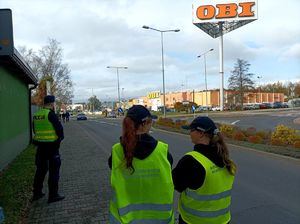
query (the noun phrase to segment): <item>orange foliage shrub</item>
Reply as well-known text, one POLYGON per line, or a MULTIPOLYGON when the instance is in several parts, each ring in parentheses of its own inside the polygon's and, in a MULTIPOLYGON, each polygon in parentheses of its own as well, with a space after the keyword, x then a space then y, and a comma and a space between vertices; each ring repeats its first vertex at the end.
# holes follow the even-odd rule
POLYGON ((248 138, 248 142, 258 144, 260 144, 264 141, 263 140, 260 136, 255 135, 253 136, 249 136, 248 138))
POLYGON ((271 144, 273 145, 282 146, 287 145, 280 139, 271 139, 271 144))
POLYGON ((294 143, 294 147, 300 149, 300 141, 295 141, 294 143))
POLYGON ((257 130, 253 127, 249 127, 249 129, 248 127, 244 133, 246 136, 251 136, 255 135, 256 131, 257 130))
POLYGON ((256 135, 262 138, 263 139, 269 139, 270 138, 270 134, 266 132, 262 131, 258 131, 257 133, 256 131, 256 135))
POLYGON ((233 135, 233 139, 235 140, 242 141, 246 140, 246 138, 245 134, 241 131, 236 131, 238 132, 234 132, 233 135))

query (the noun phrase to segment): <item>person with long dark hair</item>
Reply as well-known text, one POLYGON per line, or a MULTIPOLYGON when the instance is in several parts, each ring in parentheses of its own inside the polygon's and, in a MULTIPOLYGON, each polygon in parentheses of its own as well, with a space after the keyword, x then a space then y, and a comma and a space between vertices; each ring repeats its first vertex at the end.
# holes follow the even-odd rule
POLYGON ((230 159, 228 148, 220 132, 214 122, 208 117, 196 117, 189 126, 183 126, 184 129, 190 130, 190 134, 191 140, 194 145, 194 150, 185 154, 180 160, 172 172, 174 185, 176 190, 181 193, 178 203, 179 217, 179 224, 225 224, 230 222, 231 217, 230 213, 231 195, 232 188, 236 171, 236 164, 230 159))
POLYGON ((174 223, 173 202, 174 187, 171 173, 173 158, 169 152, 167 144, 153 138, 149 133, 152 126, 153 119, 158 118, 150 113, 148 109, 140 105, 134 105, 128 111, 123 121, 122 128, 122 135, 119 143, 112 146, 112 154, 108 161, 111 172, 111 176, 112 198, 110 202, 110 223, 174 223))

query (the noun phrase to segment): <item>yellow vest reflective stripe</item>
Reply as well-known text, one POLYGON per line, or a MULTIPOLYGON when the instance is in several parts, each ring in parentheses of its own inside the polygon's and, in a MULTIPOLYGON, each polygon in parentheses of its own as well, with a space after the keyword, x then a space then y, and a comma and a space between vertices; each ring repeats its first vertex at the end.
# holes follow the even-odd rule
POLYGON ((40 142, 53 142, 57 140, 59 138, 58 137, 52 124, 48 119, 48 115, 50 111, 49 109, 42 109, 34 113, 33 120, 34 124, 35 134, 33 139, 40 142))
POLYGON ((174 223, 173 202, 174 187, 171 174, 171 167, 167 157, 168 149, 168 145, 159 141, 157 146, 149 156, 143 160, 133 158, 133 162, 134 172, 126 168, 126 161, 124 157, 123 147, 118 143, 113 146, 112 155, 112 171, 111 175, 112 197, 110 204, 110 223, 128 223, 135 224, 139 223, 146 224, 150 223, 167 224, 174 223))
POLYGON ((178 204, 179 211, 183 220, 187 223, 195 224, 193 223, 202 224, 202 223, 209 224, 224 224, 229 222, 231 217, 230 215, 231 193, 232 186, 234 181, 234 176, 231 175, 225 167, 221 168, 217 166, 205 156, 195 151, 185 154, 193 156, 204 168, 206 173, 204 182, 202 186, 196 190, 188 189, 181 193, 180 198, 178 204))

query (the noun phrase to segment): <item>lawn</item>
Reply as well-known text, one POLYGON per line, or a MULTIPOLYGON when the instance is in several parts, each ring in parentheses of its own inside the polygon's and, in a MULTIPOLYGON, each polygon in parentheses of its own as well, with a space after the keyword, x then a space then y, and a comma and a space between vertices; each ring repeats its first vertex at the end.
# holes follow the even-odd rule
POLYGON ((0 173, 0 205, 3 209, 5 218, 4 224, 11 224, 22 223, 23 218, 26 216, 30 203, 30 199, 32 195, 32 185, 35 168, 34 160, 35 156, 35 146, 29 145, 22 153, 3 170, 0 173))

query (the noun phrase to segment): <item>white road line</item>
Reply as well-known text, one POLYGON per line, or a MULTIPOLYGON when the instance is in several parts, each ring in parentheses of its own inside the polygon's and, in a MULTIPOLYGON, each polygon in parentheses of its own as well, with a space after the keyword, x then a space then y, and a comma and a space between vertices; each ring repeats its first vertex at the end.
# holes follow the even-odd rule
POLYGON ((230 124, 234 125, 240 121, 241 120, 237 120, 233 122, 230 124))

